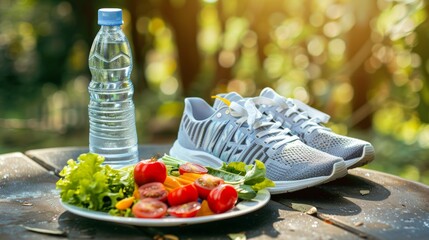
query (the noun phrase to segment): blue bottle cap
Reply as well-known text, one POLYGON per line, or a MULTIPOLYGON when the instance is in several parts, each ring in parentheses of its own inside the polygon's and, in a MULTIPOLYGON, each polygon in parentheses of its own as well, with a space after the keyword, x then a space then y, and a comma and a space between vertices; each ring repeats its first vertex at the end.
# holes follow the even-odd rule
POLYGON ((108 26, 116 26, 121 25, 123 24, 122 17, 122 10, 118 8, 103 8, 98 10, 98 23, 99 25, 108 26))

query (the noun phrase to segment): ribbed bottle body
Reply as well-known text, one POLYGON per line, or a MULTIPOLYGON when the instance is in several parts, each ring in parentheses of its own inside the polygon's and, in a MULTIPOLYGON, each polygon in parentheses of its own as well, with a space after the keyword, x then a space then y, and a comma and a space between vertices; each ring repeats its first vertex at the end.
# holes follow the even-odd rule
POLYGON ((91 48, 88 62, 92 77, 88 89, 90 98, 90 102, 88 108, 90 133, 89 134, 89 145, 90 151, 102 155, 106 158, 105 163, 111 165, 118 167, 131 164, 138 161, 138 144, 135 120, 135 109, 132 98, 134 91, 130 77, 132 69, 132 56, 130 47, 127 39, 119 26, 102 26, 95 39, 91 48))

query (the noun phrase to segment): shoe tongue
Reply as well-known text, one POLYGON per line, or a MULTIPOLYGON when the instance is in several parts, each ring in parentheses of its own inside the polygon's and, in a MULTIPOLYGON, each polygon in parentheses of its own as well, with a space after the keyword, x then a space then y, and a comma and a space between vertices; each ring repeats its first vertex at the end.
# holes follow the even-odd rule
POLYGON ((265 88, 261 91, 260 96, 268 98, 273 99, 277 96, 279 97, 279 95, 271 88, 267 87, 265 88))
MULTIPOLYGON (((231 92, 227 94, 218 94, 217 96, 221 98, 225 99, 231 102, 244 102, 239 100, 243 100, 243 99, 238 93, 234 92, 231 92)), ((227 105, 225 102, 218 98, 215 98, 215 100, 213 106, 214 109, 218 109, 227 106, 227 105)))

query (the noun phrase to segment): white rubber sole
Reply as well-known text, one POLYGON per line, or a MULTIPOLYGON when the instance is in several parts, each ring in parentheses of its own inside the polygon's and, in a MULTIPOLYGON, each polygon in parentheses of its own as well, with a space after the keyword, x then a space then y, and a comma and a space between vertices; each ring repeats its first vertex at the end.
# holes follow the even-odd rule
POLYGON ((327 176, 323 176, 305 179, 300 180, 288 181, 274 181, 276 185, 274 188, 269 188, 270 194, 279 194, 296 191, 312 187, 326 183, 337 179, 343 177, 348 174, 344 161, 334 164, 333 169, 331 175, 327 176))
MULTIPOLYGON (((347 168, 345 163, 346 162, 342 161, 334 164, 332 172, 329 176, 323 176, 299 180, 285 181, 274 181, 276 186, 268 189, 271 194, 278 194, 296 191, 311 187, 332 181, 338 178, 344 177, 347 173, 347 168)), ((209 166, 214 168, 218 168, 222 166, 223 161, 216 157, 212 155, 205 152, 187 149, 183 147, 176 141, 173 146, 170 150, 170 155, 177 158, 187 161, 201 164, 205 166, 209 166)))
POLYGON ((350 169, 366 165, 367 164, 373 160, 375 156, 375 152, 373 146, 371 145, 365 145, 361 156, 357 158, 345 161, 345 162, 347 169, 350 169))

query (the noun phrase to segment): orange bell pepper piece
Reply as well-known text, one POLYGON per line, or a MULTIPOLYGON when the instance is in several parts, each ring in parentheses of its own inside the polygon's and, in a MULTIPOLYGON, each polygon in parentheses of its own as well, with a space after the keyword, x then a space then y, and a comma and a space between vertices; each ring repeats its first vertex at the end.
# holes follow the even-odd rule
POLYGON ((130 208, 133 203, 135 199, 133 196, 131 197, 125 198, 121 200, 116 203, 115 207, 120 210, 127 210, 125 209, 130 208))
POLYGON ((167 176, 164 182, 165 183, 163 183, 167 190, 168 189, 174 189, 182 186, 182 184, 178 181, 176 177, 171 176, 167 176))
POLYGON ((210 208, 208 204, 207 200, 203 200, 201 204, 201 207, 197 213, 196 217, 197 216, 206 216, 213 215, 214 213, 210 208))

